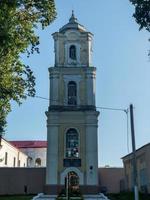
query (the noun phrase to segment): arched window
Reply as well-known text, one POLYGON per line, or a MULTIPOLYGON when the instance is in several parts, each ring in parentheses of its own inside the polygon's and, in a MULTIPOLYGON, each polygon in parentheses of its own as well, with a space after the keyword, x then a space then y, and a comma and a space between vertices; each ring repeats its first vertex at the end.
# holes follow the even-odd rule
POLYGON ((68 130, 66 134, 66 157, 69 158, 78 158, 79 156, 79 136, 77 131, 75 131, 77 130, 72 128, 68 130))
POLYGON ((5 165, 9 164, 8 163, 8 154, 9 153, 5 152, 5 165))
POLYGON ((40 167, 41 165, 41 159, 39 158, 38 157, 35 161, 35 165, 36 167, 40 167))
POLYGON ((77 86, 75 82, 74 81, 70 81, 68 84, 68 104, 71 105, 77 105, 77 86))
POLYGON ((71 45, 69 49, 69 56, 71 59, 76 60, 76 49, 75 45, 71 45))

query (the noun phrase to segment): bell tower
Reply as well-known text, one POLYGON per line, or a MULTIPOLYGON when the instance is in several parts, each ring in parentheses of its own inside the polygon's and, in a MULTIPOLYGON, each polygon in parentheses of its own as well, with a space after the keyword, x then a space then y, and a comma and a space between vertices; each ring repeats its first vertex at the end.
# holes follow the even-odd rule
POLYGON ((83 194, 94 193, 98 193, 98 160, 97 139, 98 117, 99 113, 96 109, 95 103, 96 87, 95 83, 96 73, 96 68, 92 66, 92 40, 93 34, 87 31, 85 27, 79 24, 72 11, 71 17, 68 23, 58 30, 59 31, 52 34, 54 40, 55 62, 54 67, 49 67, 50 89, 50 99, 48 111, 46 112, 47 118, 47 142, 48 140, 47 155, 46 184, 47 192, 51 194, 58 194, 61 188, 64 188, 66 176, 70 173, 76 175, 78 183, 83 194))

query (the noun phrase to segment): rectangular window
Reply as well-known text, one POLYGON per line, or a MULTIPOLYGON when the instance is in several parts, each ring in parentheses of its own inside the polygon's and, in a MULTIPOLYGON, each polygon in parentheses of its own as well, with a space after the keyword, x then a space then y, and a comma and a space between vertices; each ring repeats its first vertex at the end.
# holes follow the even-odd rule
POLYGON ((20 160, 18 160, 18 167, 20 167, 20 160))
POLYGON ((8 154, 9 153, 5 152, 5 165, 7 165, 8 161, 8 154))
POLYGON ((147 181, 146 168, 144 168, 140 170, 140 186, 144 186, 147 185, 147 181))
POLYGON ((14 168, 16 165, 16 158, 14 157, 13 164, 14 168))

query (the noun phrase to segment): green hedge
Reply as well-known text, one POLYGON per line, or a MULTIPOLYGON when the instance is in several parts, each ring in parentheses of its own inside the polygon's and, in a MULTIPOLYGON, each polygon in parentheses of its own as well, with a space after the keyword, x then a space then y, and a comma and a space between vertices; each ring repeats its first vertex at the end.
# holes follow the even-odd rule
POLYGON ((28 196, 30 195, 24 196, 26 195, 22 196, 20 196, 16 195, 18 196, 12 195, 14 196, 0 196, 0 200, 30 200, 34 197, 32 196, 28 196))
MULTIPOLYGON (((111 200, 134 200, 134 194, 132 193, 120 193, 118 194, 111 194, 105 195, 111 200)), ((146 194, 148 195, 144 194, 139 194, 139 200, 150 200, 150 195, 146 194)))

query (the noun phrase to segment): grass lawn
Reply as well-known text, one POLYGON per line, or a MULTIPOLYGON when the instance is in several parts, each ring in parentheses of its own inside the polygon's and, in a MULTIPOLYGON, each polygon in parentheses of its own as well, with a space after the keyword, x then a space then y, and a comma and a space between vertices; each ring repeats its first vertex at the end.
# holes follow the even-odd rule
POLYGON ((0 196, 0 200, 31 200, 33 196, 0 196))

